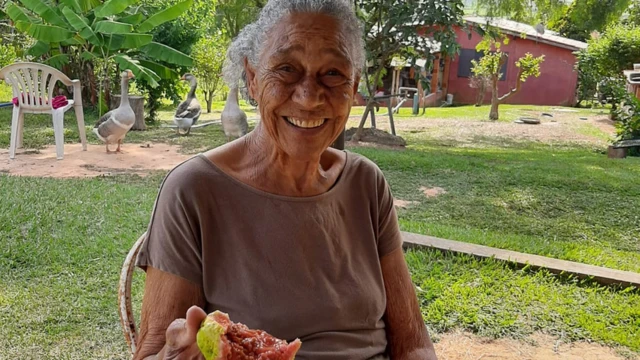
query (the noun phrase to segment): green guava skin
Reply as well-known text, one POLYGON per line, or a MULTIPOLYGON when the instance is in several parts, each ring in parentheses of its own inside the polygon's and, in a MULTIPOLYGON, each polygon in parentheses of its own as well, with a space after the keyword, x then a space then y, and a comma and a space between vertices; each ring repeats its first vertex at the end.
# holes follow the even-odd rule
POLYGON ((224 327, 208 317, 203 322, 197 334, 197 344, 205 359, 208 360, 218 360, 221 352, 222 343, 221 338, 225 331, 224 327))

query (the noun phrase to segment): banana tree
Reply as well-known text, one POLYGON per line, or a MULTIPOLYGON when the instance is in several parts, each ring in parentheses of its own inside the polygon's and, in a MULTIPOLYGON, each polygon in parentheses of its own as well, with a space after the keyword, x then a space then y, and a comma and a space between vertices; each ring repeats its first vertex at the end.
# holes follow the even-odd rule
MULTIPOLYGON (((179 17, 191 6, 193 0, 186 0, 162 10, 146 15, 137 0, 19 0, 20 3, 8 2, 4 9, 15 25, 16 29, 28 35, 36 41, 27 51, 30 56, 46 58, 45 63, 64 70, 65 66, 74 65, 89 76, 93 76, 94 64, 99 64, 100 94, 110 67, 116 65, 121 70, 130 69, 136 77, 156 87, 159 80, 165 78, 175 78, 179 75, 164 64, 170 64, 189 67, 194 63, 190 57, 168 46, 155 42, 150 32, 156 27, 179 17)), ((84 79, 83 83, 95 84, 95 79, 84 79)))

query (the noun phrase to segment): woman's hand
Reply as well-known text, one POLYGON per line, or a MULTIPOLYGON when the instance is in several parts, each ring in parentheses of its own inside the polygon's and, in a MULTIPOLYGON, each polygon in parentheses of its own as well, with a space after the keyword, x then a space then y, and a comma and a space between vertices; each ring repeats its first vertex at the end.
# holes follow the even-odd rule
POLYGON ((206 313, 199 307, 193 306, 186 312, 186 319, 177 319, 172 322, 167 329, 166 334, 166 343, 162 350, 156 356, 156 360, 205 360, 196 343, 196 336, 202 322, 206 317, 206 313))
POLYGON ((206 303, 201 285, 186 280, 178 276, 148 266, 146 272, 145 293, 143 299, 141 314, 140 334, 133 360, 192 359, 203 359, 195 344, 197 332, 201 323, 205 319, 206 315, 202 309, 206 303), (181 319, 186 315, 186 319, 181 319))

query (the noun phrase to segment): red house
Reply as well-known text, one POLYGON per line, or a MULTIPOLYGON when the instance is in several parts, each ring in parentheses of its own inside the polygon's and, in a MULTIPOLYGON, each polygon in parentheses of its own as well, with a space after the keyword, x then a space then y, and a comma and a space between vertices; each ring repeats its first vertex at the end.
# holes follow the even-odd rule
MULTIPOLYGON (((533 27, 529 25, 502 19, 496 19, 489 22, 492 26, 499 28, 510 40, 508 45, 502 45, 502 50, 509 55, 509 59, 502 72, 503 76, 499 84, 499 94, 504 94, 515 87, 518 71, 515 62, 527 53, 537 56, 545 55, 545 60, 541 65, 541 75, 537 78, 530 78, 524 83, 521 91, 506 100, 509 104, 520 104, 570 106, 574 106, 576 102, 577 74, 575 70, 576 58, 574 52, 587 47, 586 43, 562 37, 548 30, 540 33, 533 27)), ((476 46, 482 39, 481 35, 471 31, 471 36, 459 27, 456 31, 461 50, 461 54, 451 61, 448 82, 447 93, 453 94, 455 103, 472 104, 476 102, 476 89, 469 87, 469 77, 471 73, 471 60, 482 56, 475 51, 476 46)), ((465 18, 466 23, 470 25, 486 25, 487 18, 470 16, 465 18)), ((490 103, 490 95, 488 91, 485 101, 490 103)))
MULTIPOLYGON (((532 26, 504 19, 493 19, 488 22, 510 38, 509 45, 503 45, 502 50, 508 54, 509 58, 502 71, 503 75, 499 84, 499 95, 505 94, 515 87, 518 70, 514 63, 528 52, 535 56, 545 55, 545 60, 541 66, 541 76, 537 78, 530 78, 524 83, 521 92, 507 99, 508 104, 520 104, 566 106, 572 106, 576 104, 577 74, 574 68, 577 60, 573 52, 586 48, 586 43, 562 37, 548 30, 539 32, 532 26)), ((427 106, 440 106, 449 94, 453 95, 453 102, 459 104, 476 104, 477 90, 470 87, 471 60, 478 59, 483 55, 475 50, 477 45, 483 37, 474 31, 475 25, 486 25, 488 20, 482 17, 468 16, 465 19, 465 28, 457 28, 456 32, 461 54, 452 58, 442 56, 436 52, 430 76, 430 87, 424 95, 422 102, 427 106)), ((422 89, 415 81, 414 68, 407 66, 388 69, 384 82, 385 94, 398 94, 401 87, 410 87, 422 89)), ((484 103, 490 103, 490 92, 488 88, 484 103)), ((404 107, 413 107, 412 100, 403 102, 404 107)), ((357 102, 361 105, 365 103, 360 97, 357 102)))

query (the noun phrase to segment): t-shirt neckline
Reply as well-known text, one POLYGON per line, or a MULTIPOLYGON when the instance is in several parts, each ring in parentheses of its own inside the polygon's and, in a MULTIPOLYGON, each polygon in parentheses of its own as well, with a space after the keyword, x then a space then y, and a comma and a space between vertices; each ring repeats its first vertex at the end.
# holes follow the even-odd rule
POLYGON ((300 197, 279 195, 258 189, 241 181, 222 170, 206 156, 202 153, 199 153, 197 157, 204 161, 217 173, 221 175, 230 182, 242 188, 250 191, 258 195, 269 198, 288 201, 299 202, 318 200, 329 196, 338 191, 338 189, 344 181, 351 164, 351 156, 348 151, 344 150, 345 156, 345 163, 341 172, 332 187, 325 192, 314 196, 300 197))

